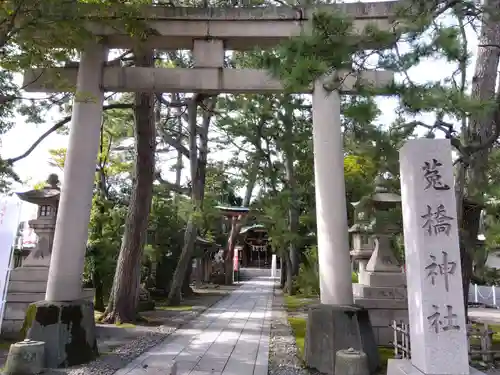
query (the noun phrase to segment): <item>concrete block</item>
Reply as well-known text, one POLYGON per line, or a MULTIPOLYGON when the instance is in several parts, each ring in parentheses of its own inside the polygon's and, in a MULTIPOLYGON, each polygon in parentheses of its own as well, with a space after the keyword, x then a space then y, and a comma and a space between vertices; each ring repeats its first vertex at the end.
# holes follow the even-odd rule
POLYGON ((334 375, 335 371, 336 352, 339 350, 352 348, 366 353, 368 360, 370 373, 374 373, 379 366, 380 361, 375 336, 370 321, 368 311, 358 306, 340 306, 319 304, 311 306, 308 315, 307 328, 305 342, 305 361, 308 367, 312 367, 323 373, 334 375))

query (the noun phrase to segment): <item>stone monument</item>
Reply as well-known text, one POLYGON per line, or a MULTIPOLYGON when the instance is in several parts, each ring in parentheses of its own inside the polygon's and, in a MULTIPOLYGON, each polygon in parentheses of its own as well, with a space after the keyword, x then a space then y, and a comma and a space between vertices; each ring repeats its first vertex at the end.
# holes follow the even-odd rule
POLYGON ((388 360, 388 375, 438 375, 467 375, 480 372, 469 367, 468 345, 462 283, 456 204, 451 145, 449 139, 420 139, 407 141, 400 151, 401 186, 407 279, 410 334, 411 360, 388 360))
MULTIPOLYGON (((299 35, 309 28, 312 16, 319 9, 311 5, 298 9, 291 7, 195 8, 157 5, 142 7, 138 19, 151 34, 139 44, 146 49, 176 50, 191 49, 193 58, 192 68, 122 67, 107 63, 108 48, 127 49, 136 47, 138 40, 130 35, 127 27, 116 27, 115 14, 99 10, 100 18, 86 24, 88 31, 96 36, 83 49, 79 63, 60 68, 25 71, 24 86, 27 91, 38 92, 75 91, 64 176, 65 185, 61 195, 45 303, 39 306, 40 310, 53 309, 59 310, 63 305, 81 313, 86 309, 81 303, 81 280, 92 197, 96 158, 99 146, 104 92, 178 92, 214 94, 223 93, 274 93, 284 91, 281 82, 270 77, 268 72, 256 69, 234 69, 224 67, 226 50, 243 51, 257 47, 270 48, 291 37, 299 35)), ((355 94, 360 83, 382 88, 393 82, 393 73, 385 71, 355 71, 349 70, 333 72, 334 76, 320 78, 302 91, 312 93, 312 104, 318 251, 320 266, 321 301, 324 310, 331 304, 341 318, 336 324, 339 328, 358 308, 352 307, 353 302, 343 166, 344 155, 341 129, 340 98, 341 93, 355 94), (334 77, 341 83, 334 91, 326 90, 334 77)), ((394 30, 393 19, 398 10, 398 1, 368 3, 327 4, 320 7, 322 11, 338 11, 353 19, 356 31, 375 26, 384 30, 394 30)), ((361 340, 358 329, 353 335, 354 341, 345 342, 336 349, 360 348, 361 340)), ((60 337, 59 348, 47 346, 47 352, 58 350, 66 345, 65 337, 60 337)), ((90 13, 95 12, 94 4, 80 4, 79 11, 86 7, 90 13)), ((346 336, 339 333, 330 332, 330 338, 346 336)), ((331 359, 329 372, 333 372, 335 359, 331 359)), ((81 327, 83 331, 90 332, 94 327, 81 327)), ((62 326, 61 320, 55 320, 53 326, 62 326)), ((370 359, 373 353, 364 349, 370 359)), ((88 345, 82 342, 83 349, 88 350, 88 345)), ((323 348, 324 352, 335 348, 323 348)))
POLYGON ((408 314, 406 294, 406 277, 401 271, 400 265, 395 256, 391 241, 394 236, 400 232, 400 218, 394 216, 394 210, 400 205, 401 199, 399 195, 389 192, 385 186, 386 182, 380 175, 375 182, 376 186, 374 194, 363 199, 355 206, 362 208, 366 216, 374 218, 369 226, 360 227, 359 222, 357 228, 374 233, 370 237, 365 233, 352 232, 356 224, 350 230, 354 237, 353 242, 355 247, 351 254, 355 257, 362 257, 361 262, 366 262, 360 269, 358 283, 353 285, 354 303, 369 310, 370 319, 378 345, 390 345, 393 339, 393 331, 390 325, 393 320, 408 322, 408 314), (373 246, 368 262, 366 260, 367 254, 370 250, 367 246, 373 246), (363 243, 365 244, 363 249, 359 250, 363 243))

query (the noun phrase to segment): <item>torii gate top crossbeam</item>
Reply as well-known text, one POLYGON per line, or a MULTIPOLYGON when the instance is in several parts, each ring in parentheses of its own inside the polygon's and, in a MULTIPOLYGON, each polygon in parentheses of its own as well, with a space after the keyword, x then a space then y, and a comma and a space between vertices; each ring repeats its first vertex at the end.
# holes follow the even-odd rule
MULTIPOLYGON (((144 21, 151 34, 144 43, 149 48, 168 50, 191 49, 195 39, 223 39, 226 50, 250 50, 256 47, 268 48, 276 45, 291 36, 300 34, 308 24, 313 13, 318 10, 342 12, 348 17, 356 20, 355 25, 356 29, 362 29, 368 24, 374 24, 383 29, 390 27, 397 10, 398 1, 364 2, 325 5, 303 8, 280 7, 238 8, 200 8, 156 6, 145 6, 139 13, 137 20, 144 21)), ((118 15, 110 9, 108 13, 94 12, 92 5, 79 5, 79 11, 87 14, 88 23, 87 29, 96 35, 104 37, 107 45, 111 48, 132 48, 135 41, 113 21, 118 19, 118 15)))

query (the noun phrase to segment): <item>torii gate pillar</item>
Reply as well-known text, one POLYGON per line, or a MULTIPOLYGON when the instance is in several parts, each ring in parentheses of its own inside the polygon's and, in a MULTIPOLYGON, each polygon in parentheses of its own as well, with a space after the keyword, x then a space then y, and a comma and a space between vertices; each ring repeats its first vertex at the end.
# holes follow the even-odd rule
POLYGON ((318 255, 320 288, 320 300, 322 304, 337 305, 353 305, 353 298, 348 233, 344 171, 344 159, 340 111, 340 97, 338 91, 328 91, 324 89, 322 81, 318 80, 314 85, 312 102, 313 108, 313 133, 314 165, 318 255))
POLYGON ((102 71, 107 55, 107 50, 104 46, 92 44, 82 53, 77 77, 76 92, 73 104, 68 146, 64 168, 64 182, 62 186, 49 272, 45 301, 37 302, 28 307, 36 309, 27 338, 37 341, 45 341, 45 347, 46 367, 53 368, 65 367, 88 362, 96 358, 98 354, 95 331, 95 323, 93 303, 82 299, 82 285, 81 276, 83 272, 94 183, 96 161, 100 142, 103 102, 103 92, 101 88, 102 71))

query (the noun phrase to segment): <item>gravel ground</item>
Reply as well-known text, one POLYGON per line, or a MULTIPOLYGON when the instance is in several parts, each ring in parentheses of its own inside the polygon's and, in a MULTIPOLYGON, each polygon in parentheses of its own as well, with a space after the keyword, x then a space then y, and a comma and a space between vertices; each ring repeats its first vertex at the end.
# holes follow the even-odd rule
POLYGON ((127 343, 100 357, 94 361, 87 364, 72 367, 64 369, 46 369, 42 374, 51 375, 112 375, 118 370, 124 367, 137 357, 149 349, 167 339, 176 329, 192 320, 201 314, 208 308, 222 299, 228 294, 219 295, 211 301, 209 305, 204 308, 198 308, 191 311, 182 312, 181 317, 174 320, 169 320, 169 326, 163 325, 155 327, 140 327, 140 335, 137 337, 131 337, 127 343))
POLYGON ((275 288, 272 306, 271 329, 269 351, 269 364, 268 375, 318 375, 316 371, 304 368, 303 363, 298 357, 298 351, 294 336, 291 327, 288 322, 287 318, 287 314, 284 307, 284 300, 282 290, 275 288))
POLYGON ((176 327, 165 327, 167 326, 152 327, 141 336, 133 339, 126 344, 120 347, 90 363, 65 369, 47 369, 43 374, 91 375, 111 375, 121 368, 125 366, 137 357, 146 351, 164 340, 179 327, 199 315, 203 311, 194 311, 190 314, 185 314, 185 319, 182 323, 178 323, 176 327))

